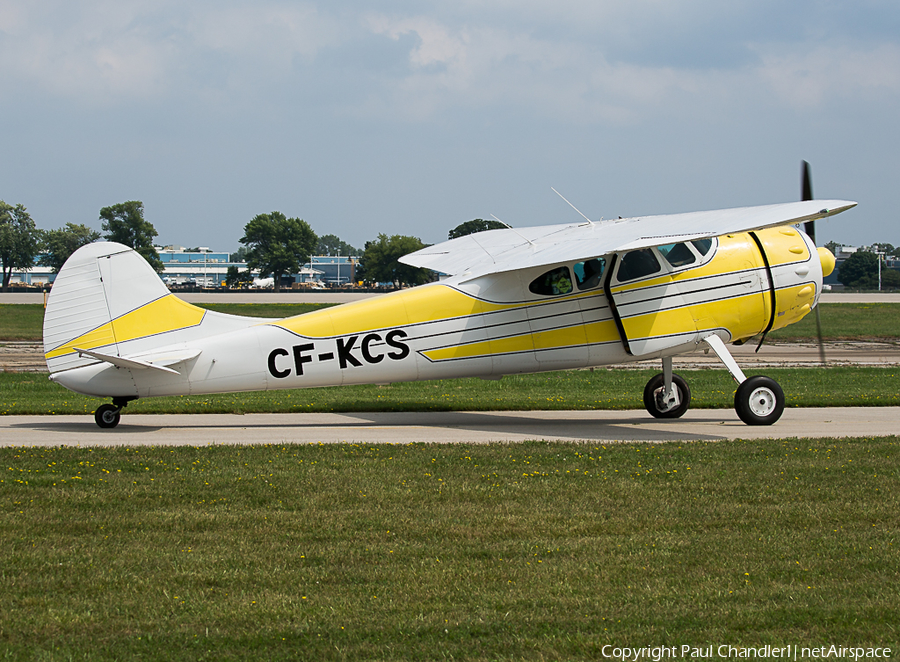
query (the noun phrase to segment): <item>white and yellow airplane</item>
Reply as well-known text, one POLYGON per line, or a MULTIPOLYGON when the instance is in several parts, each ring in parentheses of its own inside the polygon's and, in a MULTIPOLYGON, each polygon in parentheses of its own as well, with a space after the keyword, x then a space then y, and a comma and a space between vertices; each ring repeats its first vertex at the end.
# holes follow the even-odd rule
POLYGON ((832 271, 835 257, 793 224, 807 223, 847 210, 857 203, 839 200, 806 201, 765 206, 483 232, 435 245, 405 256, 401 261, 450 275, 446 280, 280 320, 230 316, 198 308, 171 294, 147 262, 129 247, 114 243, 94 243, 78 249, 61 269, 49 295, 44 324, 44 349, 51 380, 79 393, 113 398, 94 413, 100 428, 116 427, 123 407, 131 400, 147 397, 471 377, 499 379, 502 375, 599 366, 658 358, 663 371, 647 383, 643 403, 653 417, 679 418, 689 407, 690 391, 684 379, 672 373, 672 356, 704 348, 714 350, 738 384, 735 399, 736 414, 747 424, 773 424, 783 412, 784 394, 776 382, 764 376, 746 378, 726 347, 799 321, 817 304, 823 277, 832 271))

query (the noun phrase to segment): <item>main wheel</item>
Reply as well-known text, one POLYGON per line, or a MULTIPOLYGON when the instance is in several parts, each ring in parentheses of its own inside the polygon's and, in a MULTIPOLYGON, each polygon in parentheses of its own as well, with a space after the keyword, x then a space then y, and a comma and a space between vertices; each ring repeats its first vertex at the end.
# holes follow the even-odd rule
POLYGON ((783 391, 777 382, 768 377, 760 376, 755 376, 747 379, 740 384, 735 394, 735 410, 742 421, 748 425, 770 425, 776 422, 782 416, 785 401, 783 391))
POLYGON ((672 374, 672 381, 678 392, 680 403, 668 405, 662 401, 664 386, 664 375, 660 373, 650 379, 645 387, 643 395, 644 406, 651 415, 657 418, 679 418, 686 412, 690 405, 691 393, 686 381, 678 375, 672 374))
POLYGON ((104 404, 97 408, 95 412, 95 420, 98 426, 102 428, 113 428, 117 426, 120 420, 120 408, 110 404, 104 404))

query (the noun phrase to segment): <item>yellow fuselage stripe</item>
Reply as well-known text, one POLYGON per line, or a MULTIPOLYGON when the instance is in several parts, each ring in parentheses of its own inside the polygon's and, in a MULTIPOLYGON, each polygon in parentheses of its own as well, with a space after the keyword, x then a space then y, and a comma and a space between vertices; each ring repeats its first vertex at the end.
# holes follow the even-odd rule
MULTIPOLYGON (((273 324, 304 337, 319 338, 360 333, 382 329, 464 318, 489 313, 528 308, 548 304, 547 300, 529 302, 507 303, 489 302, 464 293, 454 288, 439 283, 419 287, 374 298, 358 301, 281 320, 273 324)), ((553 304, 596 295, 597 290, 553 299, 553 304)))
POLYGON ((46 358, 50 359, 73 352, 75 347, 82 349, 91 349, 195 326, 201 322, 205 314, 205 310, 184 301, 171 294, 162 297, 84 334, 46 353, 46 358))

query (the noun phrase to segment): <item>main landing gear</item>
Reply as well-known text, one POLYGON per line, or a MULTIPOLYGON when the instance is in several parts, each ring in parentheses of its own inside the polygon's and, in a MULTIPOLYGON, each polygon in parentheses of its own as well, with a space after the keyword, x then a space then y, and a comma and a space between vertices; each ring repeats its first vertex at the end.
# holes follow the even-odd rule
POLYGON ((137 399, 133 397, 115 397, 112 404, 105 404, 98 407, 95 412, 95 421, 99 427, 107 429, 116 427, 120 421, 121 411, 129 401, 137 399))
MULTIPOLYGON (((734 400, 735 411, 740 419, 747 425, 770 425, 778 421, 783 412, 785 401, 784 394, 779 384, 770 378, 762 376, 746 377, 741 370, 720 338, 715 335, 711 335, 703 340, 716 354, 726 367, 738 385, 734 400)), ((672 372, 672 357, 662 358, 663 372, 650 379, 645 387, 643 398, 645 407, 650 414, 658 418, 679 418, 686 412, 690 403, 690 390, 684 379, 672 372)))
POLYGON ((690 404, 691 394, 686 381, 678 375, 672 373, 672 357, 665 357, 663 361, 663 372, 652 377, 645 386, 643 397, 645 407, 650 414, 657 418, 679 418, 686 412, 690 404))

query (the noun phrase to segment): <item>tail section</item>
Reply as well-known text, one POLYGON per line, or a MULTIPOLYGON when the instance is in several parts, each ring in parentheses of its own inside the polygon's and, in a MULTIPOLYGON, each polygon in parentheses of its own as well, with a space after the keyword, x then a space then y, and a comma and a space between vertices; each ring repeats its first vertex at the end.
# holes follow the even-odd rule
POLYGON ((102 349, 109 353, 118 355, 119 349, 114 320, 169 294, 167 289, 150 265, 139 255, 127 246, 110 242, 89 244, 74 252, 58 274, 48 298, 43 330, 45 358, 51 373, 86 365, 96 361, 88 357, 80 357, 73 348, 102 349))
POLYGON ((265 320, 213 313, 187 303, 170 293, 153 268, 135 251, 124 245, 108 242, 90 244, 76 250, 59 272, 49 295, 43 329, 45 358, 51 374, 104 361, 116 365, 134 367, 141 364, 140 358, 161 348, 183 344, 199 338, 253 325, 265 320), (115 361, 116 357, 131 361, 115 361))

